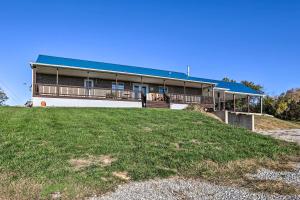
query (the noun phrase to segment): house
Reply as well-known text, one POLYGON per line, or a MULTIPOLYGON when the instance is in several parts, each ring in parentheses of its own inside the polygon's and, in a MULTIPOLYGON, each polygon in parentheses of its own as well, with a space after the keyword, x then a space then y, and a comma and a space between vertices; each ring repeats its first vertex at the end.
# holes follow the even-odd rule
POLYGON ((215 110, 228 110, 248 112, 259 112, 262 108, 261 104, 263 95, 260 93, 242 84, 195 77, 185 73, 147 68, 83 60, 43 55, 39 55, 35 63, 30 63, 32 71, 32 98, 33 106, 53 106, 76 107, 122 107, 131 108, 154 107, 162 107, 174 109, 184 109, 190 104, 199 104, 208 109, 215 110))

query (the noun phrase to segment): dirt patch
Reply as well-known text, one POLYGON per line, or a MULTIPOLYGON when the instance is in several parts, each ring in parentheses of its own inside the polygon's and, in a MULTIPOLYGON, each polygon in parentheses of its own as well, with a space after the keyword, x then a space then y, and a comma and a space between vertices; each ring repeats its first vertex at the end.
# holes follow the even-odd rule
POLYGON ((300 129, 300 125, 296 123, 292 123, 292 122, 281 120, 274 117, 268 116, 255 116, 255 129, 258 130, 270 130, 287 129, 300 129))
POLYGON ((130 178, 128 174, 128 172, 124 171, 122 172, 115 172, 111 173, 114 174, 112 175, 118 178, 126 181, 130 180, 130 178))
POLYGON ((290 194, 299 195, 300 193, 300 188, 294 186, 286 183, 282 181, 274 180, 248 180, 247 184, 243 185, 244 186, 252 188, 255 191, 264 191, 273 194, 275 193, 283 195, 292 195, 290 194))
POLYGON ((118 159, 114 158, 110 155, 101 155, 99 156, 89 156, 85 158, 82 158, 70 159, 69 162, 75 170, 80 170, 87 167, 94 165, 97 165, 103 167, 110 166, 112 163, 118 159))
POLYGON ((42 186, 43 185, 31 179, 23 178, 17 179, 15 180, 11 178, 15 175, 7 173, 6 173, 1 172, 0 177, 0 199, 10 200, 14 200, 16 199, 20 200, 31 199, 39 199, 41 195, 42 186))

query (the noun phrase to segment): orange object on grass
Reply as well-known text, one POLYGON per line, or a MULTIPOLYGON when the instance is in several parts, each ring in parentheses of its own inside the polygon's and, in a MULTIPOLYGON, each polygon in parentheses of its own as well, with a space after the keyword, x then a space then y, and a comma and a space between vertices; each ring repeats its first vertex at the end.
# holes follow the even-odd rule
POLYGON ((41 104, 42 107, 46 107, 46 102, 44 101, 42 101, 41 104))

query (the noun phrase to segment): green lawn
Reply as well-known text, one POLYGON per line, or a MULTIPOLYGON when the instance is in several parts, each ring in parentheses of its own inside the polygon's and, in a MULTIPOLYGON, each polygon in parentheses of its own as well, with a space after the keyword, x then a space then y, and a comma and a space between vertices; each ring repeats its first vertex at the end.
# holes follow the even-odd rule
POLYGON ((45 197, 52 192, 60 191, 71 198, 97 193, 102 193, 125 181, 114 175, 114 172, 126 172, 132 181, 161 177, 167 177, 175 175, 201 177, 201 171, 196 167, 203 161, 212 161, 219 164, 226 163, 230 161, 255 158, 267 158, 276 159, 280 155, 295 155, 300 152, 300 148, 296 144, 282 142, 265 136, 258 135, 246 130, 225 125, 218 121, 196 112, 159 109, 118 109, 84 108, 27 108, 1 107, 0 112, 0 165, 1 175, 0 179, 2 186, 0 193, 7 195, 33 195, 45 197), (105 164, 101 163, 101 156, 106 156, 113 159, 111 163, 105 164), (7 182, 15 183, 11 186, 4 186, 7 182), (71 161, 78 161, 79 167, 71 161))

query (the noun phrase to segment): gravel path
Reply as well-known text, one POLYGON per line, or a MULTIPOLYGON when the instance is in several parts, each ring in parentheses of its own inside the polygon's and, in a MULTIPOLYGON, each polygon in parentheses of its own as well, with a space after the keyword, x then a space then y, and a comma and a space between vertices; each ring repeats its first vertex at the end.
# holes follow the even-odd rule
POLYGON ((283 171, 279 172, 267 169, 260 169, 256 174, 252 174, 246 175, 250 178, 260 180, 276 180, 285 182, 288 184, 292 184, 300 187, 300 164, 299 162, 296 166, 296 167, 295 171, 283 171))
POLYGON ((278 139, 282 139, 282 140, 295 142, 299 144, 300 146, 300 129, 288 129, 284 130, 270 130, 266 131, 260 130, 256 132, 263 134, 264 135, 268 135, 274 137, 278 139))
POLYGON ((101 197, 94 197, 89 200, 122 200, 126 199, 135 200, 161 200, 165 199, 172 200, 194 200, 198 199, 205 200, 210 200, 214 199, 221 200, 233 199, 240 200, 251 200, 255 199, 260 200, 296 200, 300 200, 300 195, 290 196, 276 195, 272 195, 264 193, 258 193, 252 192, 247 189, 234 187, 224 186, 217 185, 202 181, 198 180, 188 180, 178 179, 172 178, 174 179, 153 180, 142 182, 134 182, 119 186, 115 192, 107 194, 101 197))

